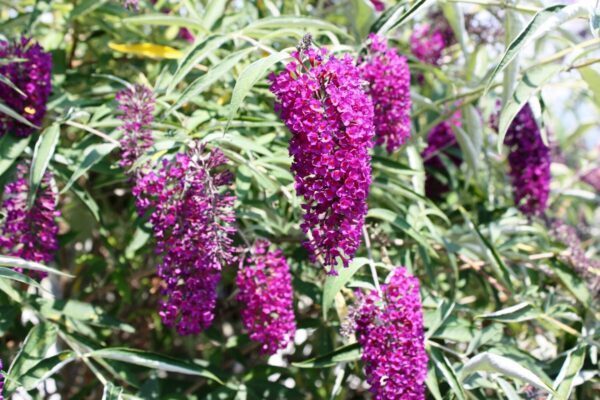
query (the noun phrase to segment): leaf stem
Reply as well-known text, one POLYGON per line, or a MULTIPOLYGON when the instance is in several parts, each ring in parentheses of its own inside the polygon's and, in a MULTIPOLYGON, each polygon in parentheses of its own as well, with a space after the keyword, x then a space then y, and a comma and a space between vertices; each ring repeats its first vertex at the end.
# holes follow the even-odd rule
POLYGON ((380 298, 383 298, 383 294, 381 290, 377 273, 373 259, 370 239, 367 230, 366 225, 363 225, 363 234, 368 255, 370 271, 372 275, 373 281, 380 298))

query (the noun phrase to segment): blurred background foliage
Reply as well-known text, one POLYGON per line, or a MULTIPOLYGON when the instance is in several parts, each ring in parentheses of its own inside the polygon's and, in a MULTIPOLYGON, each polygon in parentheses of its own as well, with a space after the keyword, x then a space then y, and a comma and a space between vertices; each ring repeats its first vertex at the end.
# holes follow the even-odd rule
MULTIPOLYGON (((53 89, 43 129, 60 126, 59 142, 48 156, 60 190, 60 249, 52 268, 72 276, 53 274, 42 282, 45 291, 0 277, 0 355, 8 371, 6 390, 19 398, 112 399, 349 399, 369 397, 360 361, 360 348, 338 332, 357 289, 374 287, 367 264, 374 263, 382 283, 393 265, 404 265, 421 280, 429 358, 428 399, 598 399, 600 391, 598 352, 600 344, 597 268, 583 276, 565 253, 568 246, 550 235, 549 225, 555 218, 576 228, 587 258, 598 259, 600 230, 599 189, 581 179, 598 164, 600 128, 599 10, 594 2, 490 1, 484 0, 388 1, 382 14, 367 0, 222 0, 140 1, 139 10, 129 10, 116 0, 0 0, 0 35, 10 39, 24 33, 36 39, 53 57, 53 89), (243 330, 235 297, 235 264, 224 269, 215 322, 204 334, 184 338, 162 326, 156 310, 159 285, 150 229, 136 214, 129 180, 117 163, 119 135, 115 93, 133 82, 152 86, 158 98, 152 132, 157 141, 147 156, 153 161, 179 150, 193 137, 224 150, 235 174, 236 213, 239 230, 249 241, 265 236, 283 249, 292 269, 298 331, 293 346, 271 357, 261 356, 243 330), (378 147, 373 152, 373 177, 366 228, 367 237, 350 268, 331 278, 309 262, 302 244, 300 199, 294 191, 287 146, 290 134, 274 112, 265 74, 281 69, 299 40, 309 31, 317 44, 336 52, 357 54, 370 31, 385 35, 409 60, 412 73, 413 121, 411 141, 391 156, 378 147), (507 103, 530 101, 553 153, 550 205, 545 218, 525 218, 514 206, 504 147, 489 122, 497 113, 497 99, 507 103), (454 130, 460 146, 450 151, 465 161, 457 165, 445 157, 446 171, 426 171, 421 155, 429 131, 456 111, 461 110, 462 125, 454 130), (409 37, 417 25, 448 22, 456 39, 444 52, 440 65, 423 64, 410 54, 409 37), (434 174, 450 188, 445 194, 429 199, 425 194, 426 174, 434 174), (191 43, 179 35, 183 26, 196 37, 191 43)), ((11 180, 17 160, 41 156, 32 150, 43 130, 27 141, 6 135, 0 139, 0 186, 11 180)), ((246 246, 239 234, 235 244, 246 246)))

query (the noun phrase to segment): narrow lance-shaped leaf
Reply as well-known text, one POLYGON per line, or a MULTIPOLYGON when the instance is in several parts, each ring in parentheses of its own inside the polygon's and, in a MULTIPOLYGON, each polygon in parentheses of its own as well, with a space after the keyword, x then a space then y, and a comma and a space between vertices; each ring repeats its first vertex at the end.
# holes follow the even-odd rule
POLYGON ((369 263, 369 259, 360 257, 353 260, 352 261, 347 268, 342 268, 338 267, 337 271, 338 275, 332 276, 327 276, 324 286, 323 293, 323 302, 322 306, 323 310, 323 317, 327 319, 327 314, 328 310, 331 306, 336 295, 350 280, 361 267, 369 263))
POLYGON ((2 176, 10 167, 19 156, 20 156, 27 146, 30 140, 30 137, 19 138, 11 134, 6 134, 0 138, 0 176, 2 176))
POLYGON ((32 207, 35 200, 36 194, 51 159, 54 153, 60 134, 60 124, 55 123, 45 130, 40 136, 36 144, 33 155, 29 177, 28 207, 32 207))
POLYGON ((519 34, 510 44, 491 74, 486 85, 486 93, 493 83, 497 75, 504 70, 517 55, 523 47, 540 37, 544 34, 553 30, 560 26, 566 21, 576 17, 586 15, 588 11, 587 6, 580 4, 566 5, 554 5, 546 8, 538 12, 519 34))
POLYGON ((502 374, 509 377, 517 379, 530 384, 535 387, 551 393, 555 392, 535 374, 530 370, 524 367, 517 362, 507 357, 488 352, 484 352, 473 357, 466 363, 461 371, 461 376, 463 379, 471 373, 476 372, 493 372, 502 374))
POLYGON ((243 101, 257 82, 264 76, 268 69, 277 63, 289 57, 289 54, 283 52, 279 52, 260 59, 247 66, 242 72, 239 77, 234 88, 230 105, 228 123, 229 124, 237 112, 243 101))
POLYGON ((353 343, 339 348, 330 353, 301 362, 292 363, 293 367, 304 368, 327 368, 335 365, 341 362, 346 362, 358 360, 360 357, 360 347, 358 343, 353 343))

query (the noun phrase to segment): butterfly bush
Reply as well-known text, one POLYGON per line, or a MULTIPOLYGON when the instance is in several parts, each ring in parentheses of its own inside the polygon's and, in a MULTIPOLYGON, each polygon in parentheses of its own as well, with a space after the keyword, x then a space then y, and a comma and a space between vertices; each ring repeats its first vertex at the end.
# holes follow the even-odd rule
POLYGON ((291 274, 286 260, 281 250, 268 251, 269 242, 260 239, 254 246, 252 255, 248 257, 244 266, 240 268, 236 280, 239 291, 237 297, 238 302, 242 305, 242 319, 251 339, 261 344, 261 351, 266 354, 273 354, 279 349, 285 348, 293 337, 296 329, 295 318, 293 308, 293 292, 291 274))
POLYGON ((150 220, 156 242, 156 253, 162 255, 162 260, 158 267, 158 274, 164 283, 162 290, 163 299, 160 303, 160 315, 164 324, 169 327, 175 327, 180 335, 196 334, 210 326, 214 318, 217 294, 217 286, 220 280, 222 267, 235 259, 231 236, 235 231, 232 225, 235 219, 233 205, 235 198, 225 190, 232 181, 232 173, 221 168, 228 160, 218 148, 206 152, 202 146, 192 143, 188 152, 184 154, 177 154, 173 160, 164 160, 158 172, 150 170, 138 177, 133 192, 137 199, 138 212, 143 215, 150 210, 150 220))
POLYGON ((353 319, 357 340, 363 350, 361 358, 364 363, 367 381, 375 400, 424 400, 428 358, 425 349, 423 314, 419 291, 419 280, 409 274, 404 267, 397 267, 393 272, 389 283, 381 288, 382 295, 373 290, 361 299, 359 307, 354 312, 353 319))
POLYGON ((508 129, 505 138, 505 143, 509 148, 509 154, 508 159, 510 167, 509 173, 511 177, 513 188, 513 194, 515 203, 521 211, 528 216, 539 215, 546 210, 551 178, 550 167, 551 161, 550 148, 543 143, 540 130, 528 103, 518 113, 508 129))
MULTIPOLYGON (((36 194, 35 200, 31 208, 27 208, 27 200, 30 187, 28 180, 29 168, 27 164, 23 163, 18 165, 15 180, 6 185, 0 212, 4 219, 0 225, 0 253, 44 264, 51 263, 58 248, 58 242, 57 237, 59 229, 56 219, 61 213, 56 209, 58 198, 58 194, 53 181, 53 176, 49 171, 44 174, 36 194)), ((40 278, 45 277, 47 273, 36 271, 35 275, 40 278)))
POLYGON ((120 141, 121 157, 119 164, 122 168, 129 170, 135 162, 153 143, 151 131, 148 127, 152 124, 154 118, 153 114, 155 105, 155 98, 151 89, 143 85, 136 85, 119 92, 116 96, 118 107, 124 114, 119 117, 123 122, 120 128, 123 135, 120 141))
POLYGON ((390 154, 402 146, 410 136, 411 123, 410 112, 411 108, 410 87, 410 71, 406 58, 397 54, 396 49, 387 47, 387 40, 374 34, 370 34, 368 48, 369 54, 363 61, 360 67, 363 79, 369 83, 368 92, 372 99, 374 108, 374 121, 377 145, 384 145, 390 154))
MULTIPOLYGON (((24 59, 24 61, 16 61, 5 64, 0 64, 0 74, 9 80, 21 93, 0 80, 0 100, 32 124, 38 126, 40 125, 46 112, 46 104, 52 89, 51 84, 51 78, 52 58, 50 53, 44 52, 41 46, 23 35, 19 40, 14 42, 0 41, 0 59, 24 59)), ((35 129, 3 113, 0 113, 0 137, 9 132, 21 137, 29 136, 35 129)))
MULTIPOLYGON (((427 146, 421 154, 427 169, 441 171, 445 170, 444 164, 440 156, 443 152, 451 160, 454 165, 461 165, 462 159, 451 152, 457 152, 459 148, 452 126, 460 127, 462 125, 461 120, 461 112, 457 111, 447 120, 445 120, 434 127, 429 133, 427 139, 427 146)), ((429 174, 426 176, 425 189, 427 196, 432 197, 437 197, 448 191, 449 187, 433 175, 429 174)))
POLYGON ((334 274, 338 257, 346 268, 360 244, 361 231, 367 211, 366 200, 371 182, 370 150, 374 133, 372 102, 362 89, 360 72, 348 54, 340 59, 329 55, 326 49, 309 48, 305 51, 292 53, 295 60, 288 64, 282 73, 270 75, 271 90, 276 96, 275 108, 292 134, 288 151, 293 158, 292 171, 295 177, 295 187, 298 194, 304 197, 304 220, 300 227, 309 238, 305 243, 312 263, 320 259, 328 272, 334 274))
POLYGON ((410 47, 413 55, 422 62, 435 65, 440 65, 444 49, 452 43, 453 35, 451 28, 443 17, 437 17, 434 24, 424 23, 416 27, 413 31, 410 37, 410 47))

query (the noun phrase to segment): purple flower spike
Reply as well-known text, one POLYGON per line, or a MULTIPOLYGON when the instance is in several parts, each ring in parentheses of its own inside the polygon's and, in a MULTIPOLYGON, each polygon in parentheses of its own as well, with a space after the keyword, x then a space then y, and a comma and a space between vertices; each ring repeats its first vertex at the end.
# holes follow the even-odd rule
POLYGON ((436 17, 435 24, 431 25, 426 23, 415 28, 410 37, 410 43, 411 51, 416 58, 422 62, 435 65, 440 65, 444 49, 451 45, 453 38, 452 30, 446 20, 442 17, 436 17))
POLYGON ((156 241, 156 253, 162 255, 162 261, 158 268, 158 274, 164 282, 162 293, 164 297, 160 304, 160 315, 164 324, 169 327, 175 326, 180 335, 196 334, 210 326, 214 318, 217 294, 217 286, 221 277, 222 266, 232 262, 235 257, 231 237, 235 231, 232 225, 235 220, 233 205, 235 198, 222 188, 231 183, 232 175, 229 171, 220 169, 228 160, 218 148, 206 153, 202 146, 192 145, 189 154, 179 154, 172 160, 164 160, 158 173, 151 171, 139 175, 133 190, 137 203, 138 211, 142 216, 149 208, 153 208, 150 218, 156 241))
POLYGON ((393 273, 389 284, 382 286, 383 298, 374 290, 363 298, 359 307, 355 312, 355 327, 358 341, 363 348, 362 359, 365 365, 366 376, 375 400, 424 400, 428 358, 425 349, 423 314, 419 291, 419 280, 408 274, 404 267, 397 267, 393 273))
POLYGON ((376 11, 381 12, 385 10, 385 4, 383 1, 379 0, 370 0, 372 4, 376 11))
POLYGON ((154 120, 153 114, 155 103, 154 95, 151 89, 143 85, 136 85, 121 91, 116 95, 116 99, 123 114, 120 118, 123 122, 121 129, 123 136, 120 141, 121 149, 121 158, 119 165, 124 169, 129 170, 135 162, 153 143, 151 132, 148 128, 154 120))
POLYGON ((509 154, 508 159, 510 167, 510 174, 513 186, 515 203, 522 212, 529 216, 540 215, 545 211, 549 194, 551 177, 550 168, 551 161, 550 148, 543 143, 539 128, 529 105, 527 103, 519 112, 511 124, 506 134, 505 143, 509 148, 509 154))
POLYGON ((362 227, 367 210, 366 200, 371 182, 370 149, 374 132, 372 102, 362 89, 360 72, 349 55, 341 59, 328 55, 326 49, 308 48, 305 52, 292 54, 297 61, 290 62, 279 75, 272 74, 269 78, 272 83, 271 90, 277 97, 275 108, 292 134, 288 153, 293 157, 292 170, 295 176, 297 193, 304 197, 304 221, 300 227, 310 238, 305 243, 312 263, 320 259, 329 273, 335 273, 338 257, 346 268, 360 244, 362 227))
MULTIPOLYGON (((454 150, 458 151, 459 147, 452 126, 461 127, 461 114, 458 110, 449 120, 446 120, 435 126, 428 135, 427 140, 428 145, 422 153, 424 164, 428 169, 443 171, 445 167, 439 154, 445 153, 454 164, 458 166, 462 163, 462 159, 454 155, 450 154, 445 150, 454 150)), ((448 191, 449 187, 434 176, 429 174, 426 176, 425 190, 427 197, 438 197, 448 191)))
MULTIPOLYGON (((0 74, 9 80, 20 90, 22 94, 7 84, 0 82, 0 100, 35 126, 40 126, 46 112, 46 104, 51 91, 51 78, 52 58, 50 53, 44 52, 41 46, 22 36, 19 41, 13 42, 0 41, 0 59, 23 59, 24 61, 16 61, 0 65, 0 74)), ((7 133, 12 132, 16 135, 22 137, 29 136, 35 129, 18 121, 0 112, 0 137, 7 133)))
POLYGON ((269 242, 262 240, 258 240, 253 249, 253 253, 246 261, 246 265, 240 268, 236 280, 239 290, 237 297, 238 302, 242 305, 242 316, 244 325, 249 333, 251 339, 261 344, 261 351, 265 354, 274 354, 277 350, 285 348, 294 336, 296 328, 293 306, 293 291, 289 267, 281 250, 268 251, 269 242))
POLYGON ((398 55, 396 49, 388 48, 386 39, 380 37, 375 34, 369 34, 369 54, 360 67, 363 79, 369 83, 368 92, 373 101, 374 109, 374 120, 376 136, 376 144, 385 145, 388 153, 392 153, 403 145, 410 136, 411 125, 410 112, 411 108, 410 87, 410 72, 406 58, 398 55))
MULTIPOLYGON (((0 400, 4 400, 3 394, 4 380, 4 376, 1 371, 0 374, 0 400)), ((1 359, 0 360, 0 372, 3 368, 3 363, 1 359)))
MULTIPOLYGON (((44 264, 50 264, 54 259, 54 255, 58 248, 58 242, 57 237, 59 229, 55 219, 61 214, 56 210, 58 195, 51 172, 46 172, 38 189, 34 204, 31 208, 27 210, 27 199, 29 190, 28 177, 29 169, 26 164, 20 164, 17 168, 17 175, 14 181, 6 185, 4 197, 0 212, 4 219, 0 225, 0 253, 44 264)), ((34 275, 40 278, 46 277, 46 273, 37 271, 34 275)))

